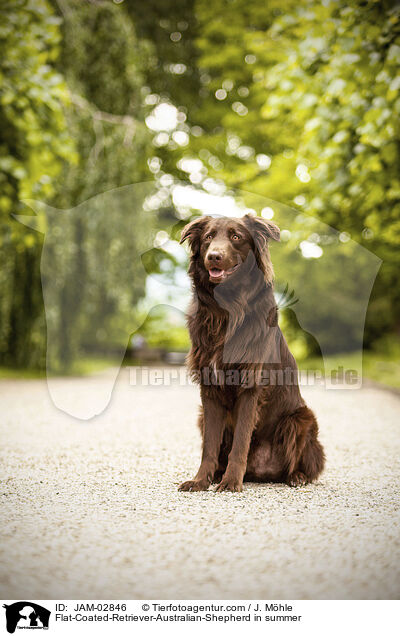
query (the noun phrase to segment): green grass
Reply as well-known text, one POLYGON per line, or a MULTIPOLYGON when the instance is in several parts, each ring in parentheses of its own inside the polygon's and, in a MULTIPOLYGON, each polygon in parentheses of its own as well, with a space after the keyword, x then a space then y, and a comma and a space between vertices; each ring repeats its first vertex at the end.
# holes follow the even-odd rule
POLYGON ((120 366, 120 359, 107 357, 105 358, 83 358, 73 365, 70 371, 65 375, 74 376, 86 376, 94 374, 102 371, 107 368, 111 367, 120 366))
POLYGON ((324 370, 327 375, 333 370, 343 367, 344 370, 356 370, 358 374, 362 374, 362 378, 370 380, 383 385, 398 389, 400 389, 400 347, 397 342, 392 342, 393 346, 389 350, 385 349, 372 351, 364 351, 361 365, 358 354, 351 353, 347 353, 326 357, 322 363, 321 358, 310 358, 299 362, 299 368, 303 370, 324 370))
MULTIPOLYGON (((61 376, 69 377, 74 376, 88 376, 96 373, 113 366, 117 366, 121 363, 119 360, 108 357, 109 358, 82 358, 69 369, 68 372, 58 374, 61 376)), ((0 366, 0 379, 38 379, 46 377, 46 370, 28 369, 8 367, 4 367, 0 366)))
POLYGON ((10 367, 0 366, 0 379, 33 379, 44 378, 46 375, 44 370, 14 368, 10 367))

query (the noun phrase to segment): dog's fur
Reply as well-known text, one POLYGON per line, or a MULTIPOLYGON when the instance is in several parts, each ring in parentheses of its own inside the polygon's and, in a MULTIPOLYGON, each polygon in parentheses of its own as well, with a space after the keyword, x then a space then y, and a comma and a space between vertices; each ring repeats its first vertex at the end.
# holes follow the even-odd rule
POLYGON ((243 480, 284 482, 292 486, 308 483, 316 479, 324 468, 324 452, 318 440, 318 425, 315 417, 300 395, 297 379, 297 366, 278 325, 278 312, 273 292, 273 272, 267 241, 280 239, 279 229, 273 222, 247 215, 241 219, 203 217, 188 224, 182 232, 181 242, 188 239, 192 252, 189 270, 193 283, 193 299, 188 315, 188 324, 192 345, 188 358, 189 371, 200 383, 202 405, 199 422, 203 440, 202 461, 195 478, 182 484, 179 490, 188 491, 207 490, 212 482, 219 484, 215 490, 242 491, 243 480))

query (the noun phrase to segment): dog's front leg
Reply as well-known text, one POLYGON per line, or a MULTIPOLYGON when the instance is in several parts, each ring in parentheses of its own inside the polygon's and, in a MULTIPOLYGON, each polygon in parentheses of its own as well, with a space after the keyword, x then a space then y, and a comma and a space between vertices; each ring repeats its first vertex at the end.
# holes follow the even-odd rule
POLYGON ((202 387, 203 423, 203 446, 201 463, 198 471, 194 479, 181 484, 178 490, 185 491, 198 491, 207 490, 212 482, 216 470, 218 466, 218 461, 221 444, 226 421, 226 410, 218 401, 209 397, 202 387))
POLYGON ((257 403, 257 393, 247 388, 238 398, 235 408, 235 418, 236 422, 232 447, 229 455, 227 468, 219 485, 217 486, 216 491, 220 492, 226 490, 234 492, 242 492, 243 480, 246 470, 251 439, 255 424, 256 409, 257 403))

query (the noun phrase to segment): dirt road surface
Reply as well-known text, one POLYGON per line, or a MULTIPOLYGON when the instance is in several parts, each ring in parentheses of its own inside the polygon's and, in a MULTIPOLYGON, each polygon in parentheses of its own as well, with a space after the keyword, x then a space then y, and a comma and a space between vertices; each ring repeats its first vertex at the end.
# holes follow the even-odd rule
MULTIPOLYGON (((179 493, 178 484, 196 474, 200 453, 200 439, 196 424, 198 389, 193 386, 131 386, 127 369, 121 371, 110 405, 101 416, 84 423, 58 411, 50 401, 45 380, 0 381, 1 423, 1 598, 65 599, 171 599, 360 599, 398 598, 400 586, 399 559, 400 396, 374 387, 340 391, 314 387, 303 388, 303 394, 317 414, 328 464, 318 483, 297 489, 278 484, 245 484, 243 493, 179 493)), ((75 383, 103 383, 103 375, 86 379, 61 379, 72 400, 75 383)))

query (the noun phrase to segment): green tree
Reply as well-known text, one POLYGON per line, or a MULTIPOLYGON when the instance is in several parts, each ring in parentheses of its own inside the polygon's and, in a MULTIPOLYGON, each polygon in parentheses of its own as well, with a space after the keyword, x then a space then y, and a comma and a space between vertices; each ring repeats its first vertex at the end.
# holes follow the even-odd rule
POLYGON ((47 0, 3 0, 0 7, 0 52, 1 60, 0 83, 0 231, 2 248, 0 252, 0 361, 7 364, 14 363, 21 366, 43 364, 44 344, 44 328, 39 265, 42 238, 37 233, 28 231, 11 218, 10 214, 21 212, 24 207, 20 202, 23 198, 51 198, 55 193, 57 179, 65 161, 72 162, 76 159, 73 140, 69 132, 64 113, 69 101, 68 92, 63 77, 56 71, 55 66, 60 38, 59 18, 55 16, 47 0))
POLYGON ((273 67, 262 74, 263 54, 254 39, 254 52, 260 64, 260 77, 267 91, 266 99, 260 110, 260 116, 267 122, 289 132, 286 158, 284 150, 272 161, 270 173, 264 185, 255 179, 252 188, 268 188, 271 197, 301 202, 302 209, 341 230, 382 258, 383 265, 377 280, 369 310, 367 325, 367 341, 371 342, 385 329, 400 326, 400 291, 396 281, 400 263, 398 248, 400 236, 400 146, 398 141, 400 129, 400 85, 398 74, 400 59, 400 9, 389 2, 370 2, 303 3, 290 16, 284 15, 275 21, 266 37, 279 38, 281 57, 273 67), (285 187, 285 178, 290 184, 285 187))
POLYGON ((384 262, 376 283, 367 319, 367 342, 371 343, 384 329, 398 328, 400 320, 400 290, 396 282, 399 265, 400 192, 399 183, 399 142, 400 84, 397 73, 400 60, 400 10, 390 2, 365 1, 320 3, 315 0, 303 0, 299 3, 247 3, 242 0, 220 0, 212 4, 199 0, 196 4, 200 76, 203 80, 204 99, 200 100, 195 115, 203 134, 192 140, 187 154, 202 157, 207 173, 230 185, 257 193, 299 209, 344 232, 379 256, 384 262))
MULTIPOLYGON (((71 106, 67 115, 70 130, 76 142, 79 159, 76 165, 65 165, 58 194, 51 202, 57 207, 70 209, 98 194, 123 186, 141 182, 150 176, 146 162, 150 152, 151 136, 144 122, 143 98, 146 92, 143 88, 143 72, 149 56, 149 45, 143 44, 137 39, 134 27, 123 5, 65 0, 54 5, 61 7, 62 31, 61 52, 58 63, 65 76, 71 99, 71 106)), ((88 217, 74 215, 73 226, 69 231, 69 240, 75 249, 65 251, 65 271, 69 271, 69 278, 59 291, 59 298, 54 300, 59 312, 59 361, 62 369, 67 368, 80 350, 96 342, 96 334, 92 333, 99 307, 114 328, 117 341, 121 321, 130 319, 132 309, 144 294, 145 288, 144 270, 140 265, 140 257, 143 246, 142 236, 147 232, 151 217, 144 218, 131 202, 131 208, 126 201, 121 212, 121 205, 111 206, 102 231, 91 231, 88 217), (136 243, 130 246, 132 263, 138 262, 136 274, 132 276, 132 267, 124 267, 123 259, 116 248, 121 213, 134 216, 136 243), (109 266, 105 277, 103 264, 108 262, 109 266), (79 277, 79 291, 77 295, 75 282, 79 277), (121 257, 120 267, 114 266, 121 257), (101 254, 101 264, 95 265, 101 254)), ((109 342, 103 344, 105 350, 121 343, 113 341, 113 336, 109 336, 109 342)), ((122 197, 117 194, 115 200, 121 202, 122 197)))

